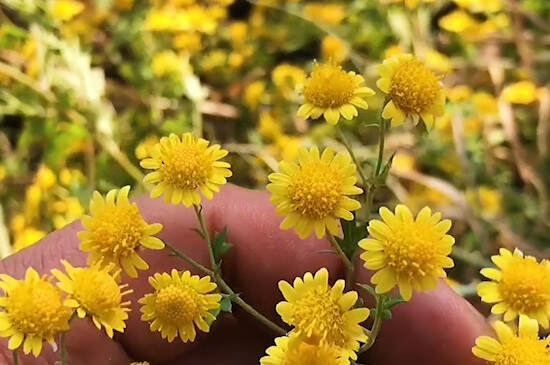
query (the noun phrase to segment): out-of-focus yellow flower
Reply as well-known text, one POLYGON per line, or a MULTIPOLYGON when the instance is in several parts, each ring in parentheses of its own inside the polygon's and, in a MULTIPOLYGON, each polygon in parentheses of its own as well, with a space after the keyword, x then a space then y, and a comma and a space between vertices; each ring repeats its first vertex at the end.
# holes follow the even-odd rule
POLYGON ((447 91, 447 96, 449 100, 456 103, 461 102, 467 101, 471 98, 472 94, 472 91, 470 87, 466 85, 458 85, 453 87, 447 91))
POLYGON ((232 176, 229 163, 220 160, 229 153, 225 150, 221 149, 219 145, 215 144, 209 146, 210 142, 204 139, 195 137, 190 133, 185 133, 180 137, 173 133, 168 137, 162 137, 157 145, 152 149, 150 158, 143 159, 140 164, 144 168, 154 170, 144 177, 144 182, 155 184, 150 196, 154 198, 164 195, 165 203, 182 204, 187 207, 200 204, 202 200, 201 194, 209 200, 220 190, 220 186, 227 183, 226 178, 232 176))
POLYGON ((272 72, 272 79, 277 89, 285 98, 289 99, 295 96, 297 87, 303 83, 306 77, 305 72, 301 68, 288 64, 283 63, 275 67, 272 72))
POLYGON ((131 187, 127 186, 120 189, 114 189, 108 192, 105 199, 99 192, 95 191, 90 202, 90 216, 83 217, 82 222, 85 229, 77 234, 81 241, 80 249, 90 254, 88 258, 88 264, 92 265, 99 264, 103 267, 112 264, 116 267, 122 267, 130 277, 137 277, 137 269, 146 270, 150 266, 138 255, 138 250, 142 247, 150 249, 159 250, 164 248, 164 243, 154 236, 162 230, 163 226, 159 223, 149 224, 143 219, 136 203, 131 203, 127 197, 131 187))
POLYGON ((24 44, 21 49, 21 53, 25 61, 25 72, 29 77, 33 78, 37 78, 40 73, 42 69, 42 64, 43 60, 39 56, 38 49, 38 45, 37 41, 33 38, 29 38, 24 44))
POLYGON ((43 194, 40 186, 33 182, 27 189, 25 193, 25 198, 24 213, 28 220, 33 221, 39 217, 41 212, 40 211, 40 203, 42 202, 43 194))
POLYGON ((25 279, 19 280, 13 278, 6 274, 0 274, 0 286, 3 292, 0 303, 1 310, 0 315, 0 337, 9 338, 8 347, 11 351, 21 347, 25 354, 32 353, 36 358, 42 350, 43 340, 55 345, 55 338, 61 333, 69 330, 69 320, 73 312, 71 308, 64 305, 64 299, 60 290, 51 283, 51 279, 45 276, 41 278, 34 268, 30 267, 26 270, 25 279))
POLYGON ((260 114, 258 131, 260 135, 266 139, 271 140, 275 140, 281 136, 283 132, 282 127, 276 116, 271 112, 264 111, 260 114))
POLYGON ((116 9, 120 11, 126 11, 132 9, 133 5, 134 7, 135 0, 115 0, 115 2, 114 4, 116 9))
POLYGON ((302 141, 299 137, 286 135, 283 134, 276 139, 273 146, 275 151, 274 155, 279 156, 281 160, 290 161, 296 159, 298 152, 302 146, 302 141))
POLYGON ((453 260, 448 256, 451 252, 455 241, 453 237, 447 234, 451 226, 451 220, 441 220, 441 213, 432 214, 431 208, 424 207, 415 218, 409 209, 403 205, 398 205, 394 213, 384 207, 379 210, 382 220, 370 220, 368 230, 370 237, 359 242, 359 246, 366 251, 360 255, 367 269, 378 271, 371 277, 371 282, 376 285, 376 293, 386 293, 398 285, 401 296, 407 301, 411 299, 413 291, 425 291, 434 290, 437 286, 437 279, 446 277, 445 268, 450 268, 454 266, 453 260))
POLYGON ((305 239, 314 232, 318 238, 324 237, 327 230, 333 235, 339 235, 339 219, 352 220, 354 216, 351 212, 360 208, 360 203, 348 196, 362 194, 362 189, 356 186, 356 166, 352 163, 350 155, 342 153, 337 154, 330 148, 325 149, 321 155, 316 147, 309 149, 301 148, 298 152, 298 162, 284 161, 280 163, 280 173, 273 173, 268 176, 271 183, 266 188, 271 194, 271 201, 277 208, 277 214, 286 216, 280 227, 284 230, 294 228, 301 239, 305 239))
POLYGON ((14 232, 19 232, 23 230, 25 228, 26 224, 26 219, 24 215, 22 214, 15 214, 10 221, 10 229, 14 232))
POLYGON ((466 118, 463 122, 463 128, 466 136, 471 137, 475 137, 479 136, 483 127, 483 122, 479 117, 475 116, 473 116, 466 118))
POLYGON ((410 171, 415 169, 416 163, 415 157, 413 155, 404 153, 397 153, 394 157, 393 159, 391 168, 396 169, 402 171, 410 171))
POLYGON ((454 0, 454 2, 462 8, 463 8, 476 13, 493 13, 501 11, 503 8, 503 4, 502 0, 454 0))
POLYGON ((346 17, 347 12, 346 8, 344 4, 334 3, 329 3, 313 2, 305 5, 303 10, 306 17, 331 25, 336 25, 340 24, 342 20, 346 17))
POLYGON ((466 196, 468 200, 473 206, 476 211, 481 211, 482 215, 487 218, 493 218, 497 216, 502 210, 502 194, 497 190, 488 186, 481 186, 475 191, 467 191, 466 196))
POLYGON ((47 235, 47 232, 41 230, 34 227, 25 227, 20 231, 16 232, 14 238, 14 251, 17 252, 23 249, 31 246, 39 241, 47 235))
POLYGON ((236 70, 240 69, 243 65, 245 61, 245 59, 244 55, 238 52, 231 52, 229 55, 228 60, 228 64, 231 69, 236 70))
POLYGON ((210 330, 210 325, 216 318, 210 311, 218 309, 220 305, 221 295, 214 292, 218 286, 211 281, 209 276, 201 277, 192 274, 188 271, 181 273, 174 269, 170 273, 156 274, 148 279, 155 292, 146 295, 138 301, 142 306, 141 310, 142 314, 141 320, 151 322, 150 327, 151 331, 160 331, 162 338, 167 338, 168 342, 172 342, 178 335, 183 342, 194 341, 196 337, 196 328, 207 334, 210 330))
POLYGON ((191 54, 195 53, 202 49, 202 39, 200 33, 192 32, 184 32, 176 35, 173 40, 173 44, 175 48, 185 51, 189 52, 191 54))
POLYGON ((333 61, 338 64, 342 63, 348 58, 349 54, 349 47, 345 42, 340 39, 332 35, 328 35, 323 38, 321 45, 321 53, 323 58, 328 61, 332 60, 333 61))
POLYGON ((388 59, 398 55, 401 54, 405 53, 405 51, 404 47, 400 44, 392 44, 385 49, 384 54, 384 59, 388 59))
POLYGON ((382 115, 385 119, 390 119, 393 126, 397 126, 405 122, 408 117, 416 124, 422 118, 427 128, 432 128, 436 119, 444 114, 445 100, 445 94, 439 77, 434 74, 421 60, 410 54, 400 54, 384 61, 378 68, 381 77, 377 82, 378 88, 387 94, 388 101, 383 110, 382 115))
POLYGON ((513 104, 529 104, 535 101, 537 96, 537 91, 536 87, 534 83, 530 81, 521 81, 509 85, 505 87, 500 96, 506 101, 513 104))
POLYGON ((141 160, 142 159, 149 157, 152 149, 159 141, 159 137, 155 135, 149 135, 139 143, 134 152, 136 157, 141 160))
POLYGON ((425 60, 426 64, 428 68, 440 73, 445 74, 450 73, 453 69, 452 63, 450 59, 445 55, 433 49, 429 49, 421 53, 425 60))
POLYGON ((0 182, 5 179, 5 178, 7 174, 6 169, 4 165, 0 164, 0 182))
POLYGON ((463 10, 456 10, 446 15, 439 20, 439 25, 444 29, 450 32, 459 33, 467 31, 476 27, 479 23, 469 14, 463 10))
POLYGON ((497 268, 485 268, 481 270, 481 274, 490 280, 478 284, 478 293, 483 302, 494 304, 491 312, 498 315, 503 314, 503 321, 508 322, 515 320, 518 315, 525 315, 536 320, 544 328, 549 328, 550 288, 550 262, 546 260, 539 262, 533 256, 525 256, 517 248, 513 253, 501 247, 499 254, 491 257, 497 268))
POLYGON ((61 184, 68 187, 74 184, 80 184, 84 182, 85 181, 85 177, 82 172, 78 169, 74 169, 64 168, 60 171, 59 176, 59 180, 61 184))
POLYGON ((218 68, 220 68, 226 65, 228 60, 228 55, 226 51, 220 49, 213 50, 206 55, 202 61, 201 66, 206 72, 210 72, 218 68))
POLYGON ((262 99, 265 95, 266 86, 264 81, 258 80, 249 84, 246 88, 244 94, 244 100, 247 106, 248 106, 252 109, 256 109, 259 105, 262 99))
POLYGON ((414 184, 409 190, 409 195, 405 203, 414 211, 419 211, 422 207, 427 206, 438 207, 442 206, 451 202, 448 196, 437 190, 418 184, 414 184))
POLYGON ((509 326, 500 321, 496 321, 493 326, 499 340, 486 336, 480 336, 475 340, 476 346, 472 347, 472 352, 478 357, 497 365, 526 364, 550 365, 550 356, 548 352, 548 347, 550 343, 550 336, 539 340, 539 329, 537 321, 526 316, 522 315, 519 320, 519 324, 517 332, 513 326, 509 326))
POLYGON ((357 292, 351 291, 344 293, 345 285, 344 280, 340 279, 331 287, 329 283, 329 274, 327 268, 322 268, 313 275, 308 271, 303 278, 297 277, 292 285, 285 281, 279 281, 279 288, 285 300, 277 304, 276 309, 283 321, 294 327, 292 333, 305 342, 312 344, 319 344, 337 347, 342 356, 347 359, 357 359, 356 352, 359 348, 360 342, 366 342, 367 336, 360 324, 368 318, 370 313, 369 308, 355 308, 358 297, 357 292))
POLYGON ((368 109, 368 105, 365 98, 376 94, 373 90, 363 85, 365 81, 363 77, 352 72, 347 72, 340 66, 330 63, 316 63, 309 77, 305 80, 303 90, 304 100, 303 104, 298 110, 297 115, 305 119, 309 118, 316 119, 322 116, 330 124, 334 125, 338 123, 341 115, 349 121, 358 115, 357 108, 368 109))
POLYGON ((494 116, 498 115, 498 103, 496 98, 490 94, 485 92, 475 92, 472 97, 472 101, 477 113, 481 116, 487 117, 494 116))
POLYGON ((186 59, 178 55, 171 50, 166 50, 156 54, 153 58, 151 67, 153 72, 155 76, 160 77, 172 74, 177 75, 175 74, 181 75, 190 72, 190 66, 186 59))
POLYGON ((55 229, 59 229, 76 220, 80 218, 84 215, 84 208, 77 197, 66 197, 61 200, 57 201, 52 204, 52 209, 56 213, 52 218, 53 223, 55 229))
POLYGON ((51 169, 44 165, 42 165, 38 170, 35 179, 35 183, 44 191, 48 190, 55 186, 57 182, 57 178, 55 174, 51 169))
POLYGON ((71 0, 54 0, 52 10, 51 8, 52 16, 56 19, 62 21, 67 21, 72 19, 81 12, 85 9, 85 5, 81 1, 71 0))
POLYGON ((240 21, 232 23, 229 27, 229 32, 231 43, 234 48, 240 48, 244 44, 245 44, 249 36, 248 31, 248 27, 247 23, 240 21))

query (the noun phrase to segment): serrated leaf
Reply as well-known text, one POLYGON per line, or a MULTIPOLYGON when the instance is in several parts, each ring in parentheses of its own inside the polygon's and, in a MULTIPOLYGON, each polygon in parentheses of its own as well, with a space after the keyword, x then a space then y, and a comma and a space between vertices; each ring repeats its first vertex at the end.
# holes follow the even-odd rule
POLYGON ((341 220, 341 224, 344 235, 344 238, 336 237, 338 243, 348 258, 352 259, 358 247, 357 244, 359 241, 367 236, 366 224, 358 224, 354 221, 341 220))
POLYGON ((225 228, 220 232, 216 232, 212 240, 212 248, 216 264, 220 265, 219 264, 226 253, 231 250, 233 246, 227 242, 227 227, 223 227, 225 228))

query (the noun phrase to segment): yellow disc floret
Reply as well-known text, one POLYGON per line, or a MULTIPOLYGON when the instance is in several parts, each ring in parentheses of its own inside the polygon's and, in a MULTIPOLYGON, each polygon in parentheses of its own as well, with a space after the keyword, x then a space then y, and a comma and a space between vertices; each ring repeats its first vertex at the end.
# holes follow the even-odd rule
POLYGON ((537 320, 540 325, 545 328, 549 328, 550 302, 550 262, 544 260, 539 263, 534 257, 524 256, 522 252, 516 249, 513 253, 505 249, 501 249, 500 254, 492 257, 493 262, 497 265, 498 269, 492 268, 484 268, 481 273, 493 281, 483 282, 478 285, 478 293, 483 301, 489 303, 495 303, 491 310, 495 314, 504 314, 504 322, 512 321, 521 313, 537 320))
POLYGON ((131 203, 128 199, 129 187, 125 187, 119 190, 110 190, 105 199, 96 191, 90 203, 90 216, 83 217, 82 222, 87 230, 77 233, 82 242, 80 247, 82 251, 90 253, 88 260, 89 264, 99 264, 102 268, 114 263, 115 267, 121 266, 130 277, 137 277, 137 269, 144 270, 148 269, 148 264, 138 255, 137 251, 141 246, 157 250, 164 248, 163 241, 153 236, 162 230, 162 224, 148 224, 142 217, 137 204, 131 203))
POLYGON ((210 325, 216 318, 210 311, 219 308, 221 295, 211 293, 217 288, 216 284, 211 282, 209 276, 201 278, 187 271, 180 273, 175 269, 170 273, 156 274, 148 280, 155 291, 140 298, 139 303, 143 305, 141 309, 142 315, 142 320, 150 322, 150 331, 160 331, 162 338, 167 338, 171 343, 178 334, 183 342, 194 341, 196 336, 195 326, 203 332, 209 332, 210 325))
POLYGON ((398 205, 394 213, 384 207, 379 210, 383 221, 375 220, 370 221, 368 229, 371 237, 359 242, 359 246, 366 251, 360 256, 365 262, 365 267, 371 270, 379 270, 371 279, 378 293, 386 293, 398 284, 402 296, 406 301, 411 298, 413 289, 421 291, 433 290, 436 286, 438 277, 447 277, 444 268, 449 268, 453 266, 453 261, 448 256, 451 252, 454 238, 446 234, 452 223, 448 220, 440 221, 441 217, 439 213, 433 214, 429 208, 423 208, 415 219, 409 209, 403 205, 398 205))
POLYGON ((444 113, 445 95, 439 77, 426 67, 425 63, 409 54, 399 54, 384 61, 379 70, 381 77, 377 82, 378 87, 387 94, 387 101, 382 114, 384 118, 391 119, 394 126, 403 123, 408 116, 416 122, 422 117, 427 127, 432 128, 435 118, 440 116, 444 113))
POLYGON ((276 308, 284 322, 295 327, 293 333, 306 343, 313 344, 318 344, 337 347, 343 357, 356 359, 355 351, 359 348, 359 341, 364 342, 367 338, 360 324, 368 318, 370 311, 366 308, 353 308, 359 296, 353 291, 343 293, 345 285, 344 280, 338 280, 331 288, 328 283, 328 271, 322 268, 314 276, 310 273, 305 273, 303 280, 296 277, 293 287, 285 281, 280 281, 279 287, 286 301, 279 303, 276 308))
POLYGON ((43 340, 54 344, 54 337, 60 333, 69 330, 69 320, 73 312, 71 308, 64 305, 64 299, 60 290, 52 284, 48 277, 40 277, 33 268, 27 268, 25 280, 17 280, 5 274, 0 275, 0 287, 6 295, 0 298, 0 336, 9 338, 8 349, 16 349, 23 344, 23 351, 27 354, 31 352, 37 357, 41 351, 43 340))
POLYGON ((120 271, 111 274, 112 264, 102 269, 97 264, 91 267, 79 268, 75 268, 66 261, 62 261, 66 274, 56 269, 52 270, 52 274, 59 280, 58 286, 70 295, 70 299, 66 300, 66 304, 76 309, 78 316, 83 319, 87 314, 91 318, 98 329, 104 326, 108 336, 112 338, 114 334, 113 331, 124 332, 125 326, 125 322, 128 317, 129 307, 130 301, 122 301, 123 296, 131 293, 132 290, 124 290, 128 284, 118 285, 117 278, 120 271))
POLYGON ((281 172, 272 174, 268 177, 271 182, 266 188, 272 193, 271 202, 277 206, 277 213, 286 216, 281 225, 282 230, 294 227, 300 238, 307 238, 314 230, 318 238, 323 237, 327 229, 330 233, 335 235, 339 234, 339 219, 352 220, 354 215, 350 212, 360 208, 360 203, 347 196, 361 194, 362 190, 355 186, 356 180, 356 168, 347 154, 340 153, 336 154, 329 148, 324 151, 321 156, 317 148, 308 149, 302 148, 298 151, 298 163, 284 161, 280 163, 281 172))
POLYGON ((161 138, 160 142, 151 150, 151 158, 147 158, 141 161, 141 167, 156 170, 147 175, 144 180, 145 182, 157 184, 151 193, 152 198, 164 194, 166 203, 183 204, 188 207, 192 205, 201 203, 201 193, 208 199, 212 199, 214 194, 219 191, 219 186, 227 183, 226 178, 231 176, 230 164, 219 160, 227 155, 227 151, 220 149, 219 145, 209 146, 209 142, 203 139, 194 137, 189 133, 185 133, 181 138, 174 134, 161 138))
POLYGON ((328 123, 333 124, 337 124, 340 118, 340 115, 349 120, 358 115, 356 107, 367 109, 368 105, 363 98, 374 95, 374 91, 367 87, 361 86, 364 82, 363 77, 352 72, 346 72, 339 66, 332 63, 326 63, 324 64, 315 64, 311 75, 305 80, 303 89, 304 103, 298 111, 298 116, 305 118, 318 118, 323 115, 328 123))
POLYGON ((476 346, 471 350, 475 355, 480 358, 491 362, 495 365, 550 365, 550 351, 548 346, 550 345, 550 338, 539 339, 537 321, 521 315, 519 321, 519 329, 517 335, 511 327, 500 321, 495 322, 494 327, 498 340, 485 336, 478 337, 476 341, 476 346))

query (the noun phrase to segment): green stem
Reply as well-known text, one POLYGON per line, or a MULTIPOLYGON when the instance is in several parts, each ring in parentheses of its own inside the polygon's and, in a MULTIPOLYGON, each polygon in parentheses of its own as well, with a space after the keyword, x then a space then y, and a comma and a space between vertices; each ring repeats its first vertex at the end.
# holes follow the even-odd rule
POLYGON ((193 205, 194 210, 197 218, 199 222, 201 232, 203 237, 208 245, 211 268, 216 272, 217 272, 219 268, 216 262, 211 241, 210 235, 206 226, 202 212, 202 206, 198 205, 193 205))
POLYGON ((354 266, 352 262, 346 255, 337 241, 335 237, 331 234, 327 232, 327 236, 330 243, 335 252, 341 259, 344 263, 346 267, 346 287, 350 286, 353 275, 354 270, 354 266))
POLYGON ((14 365, 18 365, 20 364, 18 355, 17 350, 13 350, 12 352, 13 356, 13 363, 14 365))
POLYGON ((365 208, 366 216, 365 218, 368 223, 371 213, 374 197, 378 188, 378 182, 377 180, 380 174, 382 166, 385 147, 385 138, 386 122, 384 118, 380 115, 379 138, 378 157, 371 184, 370 184, 366 194, 367 195, 365 208))
POLYGON ((176 256, 182 259, 212 278, 224 292, 230 296, 232 301, 259 321, 275 332, 279 335, 284 335, 288 332, 276 324, 260 313, 250 305, 243 300, 221 277, 217 269, 218 268, 213 259, 214 259, 211 239, 206 227, 202 213, 202 207, 194 206, 196 215, 199 222, 201 234, 209 246, 210 256, 213 263, 213 270, 207 268, 191 258, 168 243, 165 243, 166 247, 176 256))
POLYGON ((66 342, 66 332, 64 332, 61 334, 60 345, 60 359, 61 365, 68 365, 67 359, 66 342))
POLYGON ((376 308, 374 322, 367 341, 359 350, 359 353, 362 353, 370 349, 373 345, 381 329, 383 320, 383 313, 384 295, 375 295, 376 303, 376 308))
POLYGON ((166 242, 165 241, 165 246, 177 257, 182 259, 199 270, 208 275, 212 277, 214 277, 214 271, 211 270, 199 263, 175 248, 175 247, 170 244, 166 242))
POLYGON ((361 185, 365 187, 368 181, 368 180, 364 171, 361 164, 359 162, 355 155, 351 146, 344 133, 340 127, 341 126, 337 125, 337 129, 341 140, 344 145, 349 153, 353 161, 357 168, 357 170, 361 178, 361 185))

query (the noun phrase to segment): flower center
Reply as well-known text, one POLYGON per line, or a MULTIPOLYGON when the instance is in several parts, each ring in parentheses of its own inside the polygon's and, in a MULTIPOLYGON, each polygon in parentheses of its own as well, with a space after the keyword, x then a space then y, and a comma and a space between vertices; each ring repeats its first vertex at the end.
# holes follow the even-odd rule
POLYGON ((335 365, 337 364, 336 357, 336 353, 332 347, 323 347, 305 343, 301 343, 298 345, 288 349, 285 359, 282 365, 335 365))
POLYGON ((143 236, 143 229, 148 225, 142 218, 137 206, 132 204, 124 204, 115 206, 107 205, 94 217, 90 231, 91 239, 102 254, 114 257, 123 257, 130 256, 140 244, 140 240, 143 236))
POLYGON ((293 209, 303 215, 315 220, 319 220, 332 215, 337 207, 341 197, 340 190, 342 182, 340 173, 336 170, 326 164, 318 162, 306 165, 301 167, 300 171, 292 177, 292 181, 289 185, 289 195, 293 209))
POLYGON ((441 89, 438 77, 431 71, 419 60, 415 59, 404 62, 398 69, 393 76, 391 82, 390 97, 398 107, 407 113, 419 114, 428 110, 434 104, 441 89))
POLYGON ((310 103, 318 107, 325 108, 337 108, 349 102, 353 96, 356 84, 354 75, 344 72, 341 67, 329 64, 316 64, 310 77, 305 81, 304 95, 306 102, 310 103))
POLYGON ((431 273, 438 268, 437 261, 438 256, 437 243, 439 239, 430 227, 416 222, 411 223, 402 223, 400 226, 392 227, 392 235, 386 240, 386 247, 387 265, 395 271, 400 276, 406 276, 412 279, 419 279, 431 273))
POLYGON ((533 260, 530 260, 519 257, 514 257, 513 262, 509 266, 502 270, 502 275, 499 287, 501 294, 505 300, 514 309, 524 313, 532 313, 544 308, 550 301, 550 271, 540 264, 533 260))
POLYGON ((179 146, 166 150, 162 158, 163 164, 160 170, 163 176, 164 181, 169 185, 182 190, 194 190, 206 183, 210 173, 212 163, 207 157, 204 151, 193 145, 189 146, 179 144, 179 146))
POLYGON ((201 298, 194 289, 184 283, 183 285, 170 285, 160 290, 156 295, 155 304, 157 309, 158 315, 162 320, 179 325, 189 322, 200 316, 201 302, 201 298))
POLYGON ((513 338, 504 344, 500 353, 496 355, 495 365, 531 365, 535 364, 540 365, 550 365, 550 353, 547 347, 547 342, 526 338, 513 338))
POLYGON ((61 331, 68 330, 69 326, 68 321, 72 313, 71 309, 63 305, 63 299, 59 290, 50 283, 43 280, 36 282, 26 282, 15 288, 9 293, 5 307, 8 316, 14 328, 23 334, 34 335, 45 338, 51 337, 61 331))
POLYGON ((324 343, 339 346, 345 345, 344 328, 344 323, 342 311, 329 292, 319 287, 310 291, 294 305, 292 314, 296 328, 304 335, 314 343, 324 343))
POLYGON ((114 279, 107 272, 86 268, 77 272, 74 277, 74 295, 76 299, 88 313, 101 314, 109 311, 120 306, 121 298, 120 288, 114 279))

